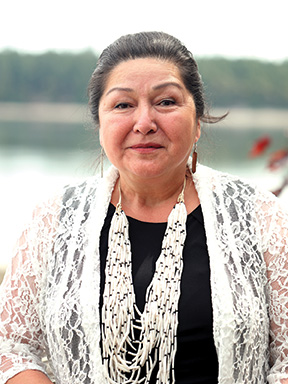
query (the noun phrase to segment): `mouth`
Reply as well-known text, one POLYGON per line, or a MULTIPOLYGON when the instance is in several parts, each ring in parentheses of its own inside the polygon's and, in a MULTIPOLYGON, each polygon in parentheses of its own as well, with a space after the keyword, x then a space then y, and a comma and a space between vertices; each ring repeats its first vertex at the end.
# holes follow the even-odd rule
POLYGON ((147 143, 143 144, 137 144, 130 147, 130 148, 135 149, 148 148, 152 148, 156 149, 161 148, 163 147, 159 144, 155 143, 147 143))
POLYGON ((163 146, 157 143, 139 143, 141 144, 136 144, 131 146, 130 149, 134 150, 135 152, 142 153, 151 153, 156 151, 162 148, 163 148, 163 146))

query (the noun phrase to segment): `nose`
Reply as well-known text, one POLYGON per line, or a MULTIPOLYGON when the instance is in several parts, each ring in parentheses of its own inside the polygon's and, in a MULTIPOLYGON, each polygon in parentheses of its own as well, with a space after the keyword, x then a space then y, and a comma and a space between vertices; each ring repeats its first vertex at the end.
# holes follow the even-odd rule
POLYGON ((158 131, 157 130, 157 125, 155 121, 155 115, 153 109, 153 107, 149 105, 139 105, 135 114, 135 120, 133 130, 134 132, 138 132, 144 135, 158 131))

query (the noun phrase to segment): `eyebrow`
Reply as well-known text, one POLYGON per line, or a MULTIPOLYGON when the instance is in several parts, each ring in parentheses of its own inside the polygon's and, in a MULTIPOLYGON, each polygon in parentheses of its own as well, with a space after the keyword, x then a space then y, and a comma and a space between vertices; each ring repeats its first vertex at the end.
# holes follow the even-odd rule
POLYGON ((174 86, 178 88, 179 89, 183 90, 183 87, 179 84, 176 82, 165 82, 167 83, 160 84, 154 87, 153 86, 153 90, 157 90, 171 86, 174 86))
MULTIPOLYGON (((179 84, 175 82, 165 82, 167 83, 160 84, 154 87, 153 86, 153 90, 157 90, 171 86, 174 86, 178 88, 179 89, 183 90, 183 87, 179 84)), ((113 87, 106 93, 106 97, 107 96, 111 93, 115 91, 129 92, 133 92, 133 90, 132 88, 120 87, 113 87)))
POLYGON ((119 87, 113 87, 115 88, 111 88, 106 94, 106 96, 110 94, 112 92, 117 91, 132 92, 133 92, 133 89, 129 88, 119 87))

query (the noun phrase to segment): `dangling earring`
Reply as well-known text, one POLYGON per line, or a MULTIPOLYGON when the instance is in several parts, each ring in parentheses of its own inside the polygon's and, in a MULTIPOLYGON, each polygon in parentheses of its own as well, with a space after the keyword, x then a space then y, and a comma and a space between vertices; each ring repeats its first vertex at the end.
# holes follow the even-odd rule
POLYGON ((104 161, 104 150, 102 146, 101 145, 100 161, 100 173, 102 179, 103 177, 104 161))
POLYGON ((196 172, 197 158, 197 142, 195 142, 194 147, 193 153, 192 156, 192 173, 195 173, 196 172))

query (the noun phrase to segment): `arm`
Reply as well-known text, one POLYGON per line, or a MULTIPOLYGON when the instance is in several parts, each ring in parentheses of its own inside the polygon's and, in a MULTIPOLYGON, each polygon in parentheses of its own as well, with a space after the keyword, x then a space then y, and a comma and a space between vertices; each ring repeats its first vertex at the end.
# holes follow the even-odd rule
POLYGON ((266 239, 265 259, 267 268, 269 303, 270 329, 270 362, 271 368, 268 377, 268 382, 272 384, 288 384, 288 218, 287 214, 276 207, 273 212, 267 208, 267 226, 264 230, 266 239))
POLYGON ((53 384, 47 377, 46 375, 39 371, 35 370, 29 370, 21 372, 9 380, 8 379, 7 384, 53 384))
POLYGON ((46 381, 48 380, 45 376, 45 365, 42 360, 45 355, 45 330, 42 329, 41 312, 44 303, 41 297, 42 288, 45 280, 45 268, 44 251, 48 247, 52 237, 50 227, 52 222, 50 217, 37 211, 37 213, 27 229, 23 233, 16 245, 15 250, 15 254, 8 268, 2 284, 0 288, 0 384, 6 383, 9 379, 14 380, 18 380, 17 373, 22 380, 22 375, 27 377, 27 370, 33 370, 33 375, 42 375, 46 381))

